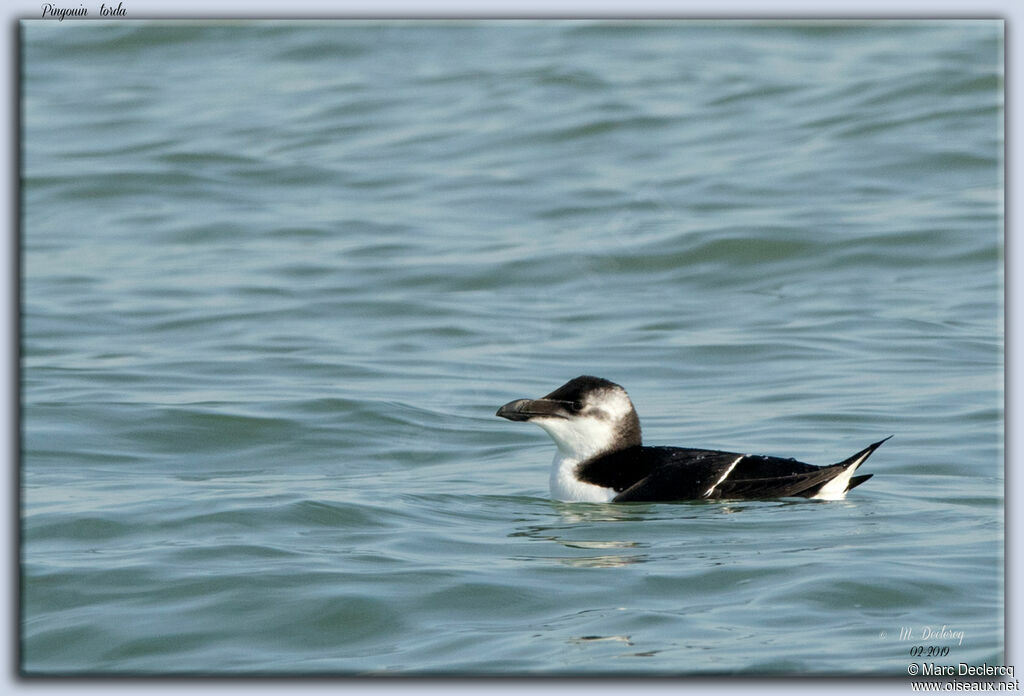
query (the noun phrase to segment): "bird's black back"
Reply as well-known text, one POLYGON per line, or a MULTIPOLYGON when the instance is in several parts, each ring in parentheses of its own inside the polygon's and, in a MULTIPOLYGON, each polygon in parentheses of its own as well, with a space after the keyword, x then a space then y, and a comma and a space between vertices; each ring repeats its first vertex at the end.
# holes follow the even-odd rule
POLYGON ((616 502, 639 501, 655 502, 659 501, 732 498, 764 498, 811 494, 843 470, 841 465, 818 467, 792 459, 709 450, 668 447, 634 446, 581 463, 577 473, 581 480, 617 491, 616 502))

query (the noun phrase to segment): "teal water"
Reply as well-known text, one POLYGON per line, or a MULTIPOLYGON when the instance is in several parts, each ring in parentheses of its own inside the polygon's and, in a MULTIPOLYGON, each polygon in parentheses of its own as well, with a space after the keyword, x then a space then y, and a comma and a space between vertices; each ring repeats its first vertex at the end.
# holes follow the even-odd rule
POLYGON ((996 21, 880 22, 28 22, 21 24, 21 669, 28 674, 354 674, 905 675, 913 645, 948 647, 948 663, 1003 662, 1003 23, 996 21), (546 497, 552 444, 540 429, 494 418, 496 407, 514 398, 538 396, 585 372, 623 383, 639 409, 647 442, 765 453, 828 464, 893 433, 864 469, 876 476, 842 502, 773 501, 615 505, 559 504, 546 497), (919 638, 945 627, 963 638, 919 638))

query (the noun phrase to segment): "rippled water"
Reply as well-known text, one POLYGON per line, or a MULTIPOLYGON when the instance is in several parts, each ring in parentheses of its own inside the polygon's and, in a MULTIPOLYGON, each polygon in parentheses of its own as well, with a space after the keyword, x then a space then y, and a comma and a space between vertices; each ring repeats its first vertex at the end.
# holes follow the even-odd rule
POLYGON ((948 647, 950 663, 1003 661, 1002 23, 997 21, 877 22, 218 22, 22 23, 22 670, 34 674, 902 674, 923 629, 947 627, 964 635, 923 642, 948 647), (542 395, 582 372, 623 383, 638 406, 647 442, 777 454, 825 465, 893 433, 864 469, 876 476, 841 503, 776 501, 613 505, 564 504, 546 498, 552 444, 539 429, 494 418, 495 408, 514 398, 542 395))

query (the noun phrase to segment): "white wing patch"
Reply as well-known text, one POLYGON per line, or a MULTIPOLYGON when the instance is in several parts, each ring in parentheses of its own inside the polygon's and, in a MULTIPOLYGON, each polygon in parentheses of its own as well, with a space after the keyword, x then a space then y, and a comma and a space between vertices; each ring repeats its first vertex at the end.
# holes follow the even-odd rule
POLYGON ((726 479, 736 466, 746 455, 739 455, 729 466, 722 475, 703 495, 704 499, 710 497, 714 491, 716 487, 720 485, 726 479))

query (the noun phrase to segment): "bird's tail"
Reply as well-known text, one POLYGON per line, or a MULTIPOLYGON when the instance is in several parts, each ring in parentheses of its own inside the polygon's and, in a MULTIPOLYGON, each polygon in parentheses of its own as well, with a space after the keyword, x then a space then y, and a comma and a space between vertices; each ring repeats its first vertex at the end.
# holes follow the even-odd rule
POLYGON ((892 435, 872 444, 848 458, 830 467, 840 471, 837 475, 823 484, 808 497, 822 499, 840 499, 844 497, 846 492, 868 480, 873 474, 853 476, 858 467, 879 447, 893 436, 892 435))

